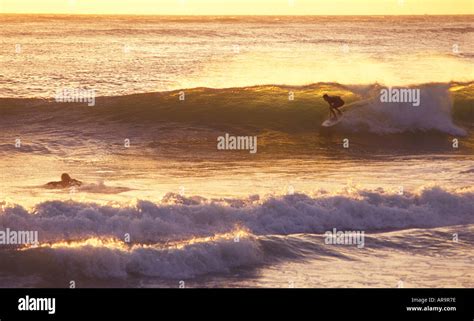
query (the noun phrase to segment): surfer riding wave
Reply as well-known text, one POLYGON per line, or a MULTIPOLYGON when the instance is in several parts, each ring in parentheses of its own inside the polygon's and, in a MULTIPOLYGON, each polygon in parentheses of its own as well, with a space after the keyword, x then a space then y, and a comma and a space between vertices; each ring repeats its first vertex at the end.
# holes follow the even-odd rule
POLYGON ((342 117, 342 112, 338 108, 343 106, 345 103, 340 96, 328 96, 330 95, 324 93, 323 98, 329 105, 330 116, 329 114, 330 119, 337 119, 338 115, 342 117), (337 115, 336 113, 337 110, 337 115))

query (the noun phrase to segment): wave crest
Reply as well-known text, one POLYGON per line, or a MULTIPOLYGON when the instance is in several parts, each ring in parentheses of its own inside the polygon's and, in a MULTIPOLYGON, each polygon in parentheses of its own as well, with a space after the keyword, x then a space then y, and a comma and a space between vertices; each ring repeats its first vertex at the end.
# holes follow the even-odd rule
POLYGON ((135 205, 122 207, 67 201, 50 201, 39 204, 34 210, 28 211, 20 206, 3 206, 0 212, 0 227, 21 230, 38 229, 41 242, 60 241, 66 239, 82 239, 90 237, 111 237, 122 238, 125 233, 129 233, 135 242, 145 243, 166 242, 195 237, 200 237, 229 232, 229 227, 240 226, 255 235, 309 233, 322 233, 333 228, 354 228, 369 231, 423 227, 437 227, 461 224, 474 223, 474 191, 468 189, 457 191, 448 191, 438 187, 428 187, 417 193, 393 194, 380 190, 357 190, 341 195, 320 194, 312 196, 304 194, 273 196, 262 199, 254 196, 244 199, 208 199, 201 197, 187 198, 176 194, 179 203, 170 204, 170 194, 162 204, 148 201, 138 201, 135 205))
MULTIPOLYGON (((382 190, 351 190, 342 195, 332 195, 322 191, 317 195, 296 194, 262 199, 254 196, 243 199, 209 199, 194 197, 187 199, 181 196, 169 194, 162 204, 139 200, 134 206, 107 206, 90 203, 63 202, 57 201, 39 204, 34 211, 28 211, 19 206, 3 206, 0 212, 0 228, 9 228, 13 230, 39 230, 40 243, 38 247, 29 247, 15 250, 1 249, 0 256, 3 262, 0 271, 16 275, 37 273, 59 279, 69 280, 73 277, 100 279, 125 279, 133 275, 169 279, 186 279, 213 273, 226 273, 235 268, 251 267, 282 258, 298 258, 303 251, 323 254, 330 250, 313 242, 312 238, 332 229, 371 232, 417 228, 432 228, 474 223, 474 190, 470 188, 450 192, 439 187, 428 187, 418 192, 401 195, 387 193, 382 190), (129 244, 122 240, 125 233, 129 233, 131 239, 129 244)), ((373 246, 389 246, 385 243, 372 240, 373 246)))

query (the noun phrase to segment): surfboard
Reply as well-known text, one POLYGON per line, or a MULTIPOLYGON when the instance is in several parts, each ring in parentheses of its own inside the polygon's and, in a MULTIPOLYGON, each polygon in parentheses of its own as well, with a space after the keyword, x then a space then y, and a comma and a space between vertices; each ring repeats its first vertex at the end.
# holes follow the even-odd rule
POLYGON ((341 121, 343 117, 343 115, 340 115, 340 116, 336 118, 332 118, 325 120, 322 124, 323 127, 331 127, 335 125, 341 121))

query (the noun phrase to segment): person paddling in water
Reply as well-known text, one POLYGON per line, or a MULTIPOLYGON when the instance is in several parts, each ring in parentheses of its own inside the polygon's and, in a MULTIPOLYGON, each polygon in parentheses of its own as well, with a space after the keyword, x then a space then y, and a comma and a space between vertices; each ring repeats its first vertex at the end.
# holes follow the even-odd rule
POLYGON ((332 119, 337 119, 337 115, 342 116, 342 113, 338 108, 343 106, 345 103, 340 96, 330 96, 324 93, 323 98, 329 105, 330 111, 330 116, 328 116, 332 119), (336 110, 337 112, 339 114, 336 114, 336 110))
POLYGON ((61 176, 61 181, 57 182, 50 182, 46 184, 47 189, 48 188, 67 188, 71 187, 80 186, 82 185, 82 182, 75 179, 72 179, 67 173, 63 173, 61 176))

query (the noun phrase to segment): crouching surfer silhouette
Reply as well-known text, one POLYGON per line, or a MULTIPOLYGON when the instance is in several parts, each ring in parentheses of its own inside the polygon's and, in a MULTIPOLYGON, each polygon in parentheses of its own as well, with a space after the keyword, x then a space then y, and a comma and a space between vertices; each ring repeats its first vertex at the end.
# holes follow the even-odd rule
POLYGON ((329 105, 330 115, 329 114, 330 119, 336 119, 341 116, 342 116, 342 113, 338 108, 343 106, 345 103, 340 96, 330 96, 324 93, 323 98, 329 105), (336 113, 337 110, 338 116, 336 113))
POLYGON ((48 182, 45 186, 48 188, 66 188, 80 186, 82 185, 82 182, 78 180, 74 179, 71 178, 68 173, 63 173, 61 176, 61 181, 57 182, 48 182))

